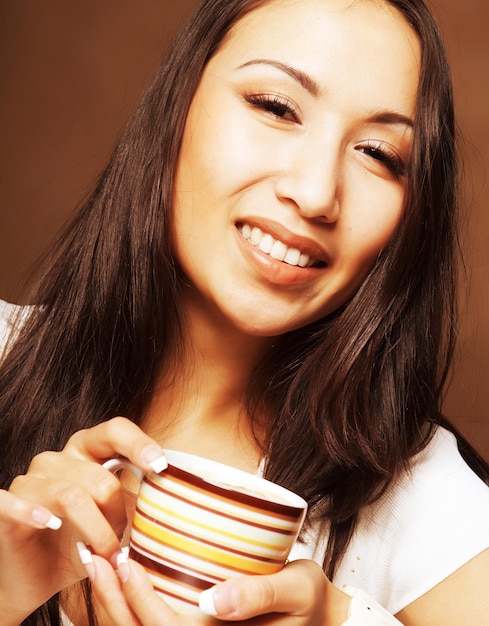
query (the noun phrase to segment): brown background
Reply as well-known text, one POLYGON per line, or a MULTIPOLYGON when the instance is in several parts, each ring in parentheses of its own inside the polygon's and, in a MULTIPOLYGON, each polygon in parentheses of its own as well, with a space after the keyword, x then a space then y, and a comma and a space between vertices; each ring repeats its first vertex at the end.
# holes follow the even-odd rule
MULTIPOLYGON (((119 130, 158 61, 168 39, 197 2, 190 0, 0 0, 0 298, 20 303, 20 288, 22 277, 70 212, 103 164, 119 130)), ((466 190, 468 210, 465 218, 464 247, 468 270, 468 285, 460 286, 464 315, 456 373, 446 403, 446 410, 480 451, 489 459, 489 294, 487 286, 489 259, 489 188, 485 179, 489 158, 489 38, 487 32, 489 5, 485 0, 439 0, 431 3, 445 35, 452 63, 460 125, 466 139, 464 150, 467 179, 466 190)))

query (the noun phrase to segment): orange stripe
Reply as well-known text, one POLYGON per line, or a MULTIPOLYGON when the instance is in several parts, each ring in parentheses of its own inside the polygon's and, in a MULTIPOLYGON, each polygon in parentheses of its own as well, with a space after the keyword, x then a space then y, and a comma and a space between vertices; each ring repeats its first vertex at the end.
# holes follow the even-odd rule
MULTIPOLYGON (((141 494, 137 500, 141 500, 152 508, 156 509, 171 518, 174 518, 208 532, 216 533, 215 527, 203 524, 197 520, 186 516, 180 515, 153 502, 141 494)), ((277 544, 268 542, 258 541, 254 539, 245 537, 220 529, 219 535, 242 543, 246 543, 263 549, 277 551, 277 544)), ((267 527, 259 525, 258 527, 270 532, 274 532, 273 528, 268 529, 267 527)), ((138 504, 137 508, 139 512, 149 516, 147 512, 142 510, 138 504)), ((257 525, 248 523, 243 519, 243 524, 253 527, 257 527, 257 525)), ((282 534, 291 535, 291 531, 282 534)), ((222 517, 229 518, 226 514, 222 517)))
POLYGON ((157 529, 136 511, 133 524, 137 531, 171 548, 204 560, 258 574, 273 573, 279 570, 283 566, 283 561, 256 556, 251 556, 234 549, 224 549, 216 544, 204 540, 198 541, 191 537, 186 537, 183 533, 178 535, 161 526, 157 529))
MULTIPOLYGON (((209 563, 208 564, 204 561, 199 561, 199 570, 188 564, 182 565, 181 561, 177 561, 168 556, 168 554, 161 555, 151 550, 137 541, 132 536, 131 543, 130 557, 134 559, 134 555, 140 554, 144 554, 157 562, 167 563, 175 568, 184 567, 196 576, 203 576, 207 579, 213 579, 214 583, 222 582, 228 578, 221 573, 219 573, 214 569, 220 565, 209 563), (209 567, 204 567, 209 564, 209 567)), ((233 572, 238 575, 246 574, 247 570, 230 567, 222 568, 233 572)), ((147 536, 145 532, 140 534, 147 536)))

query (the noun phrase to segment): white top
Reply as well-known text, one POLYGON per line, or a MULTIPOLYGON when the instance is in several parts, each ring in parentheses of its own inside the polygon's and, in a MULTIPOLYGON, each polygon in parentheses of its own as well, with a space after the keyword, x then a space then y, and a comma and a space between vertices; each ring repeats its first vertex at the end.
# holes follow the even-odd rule
MULTIPOLYGON (((443 428, 439 428, 430 444, 413 459, 410 473, 397 482, 379 501, 365 510, 333 582, 340 588, 347 585, 364 590, 391 613, 395 614, 443 580, 489 546, 489 488, 466 464, 459 453, 455 437, 443 428)), ((321 563, 324 546, 318 545, 313 536, 308 538, 307 545, 296 545, 290 558, 311 558, 321 563)))
POLYGON ((7 340, 15 337, 14 334, 21 324, 22 320, 27 316, 31 307, 27 306, 23 307, 0 300, 0 359, 7 343, 7 340))
MULTIPOLYGON (((334 580, 339 588, 349 586, 362 589, 394 615, 443 580, 489 546, 489 488, 465 463, 459 453, 455 437, 443 428, 438 429, 430 444, 412 460, 411 471, 400 479, 378 502, 366 508, 334 580)), ((0 355, 9 335, 28 310, 0 301, 0 355)), ((325 543, 318 540, 315 532, 311 532, 304 543, 296 543, 289 559, 311 558, 321 563, 325 543)))

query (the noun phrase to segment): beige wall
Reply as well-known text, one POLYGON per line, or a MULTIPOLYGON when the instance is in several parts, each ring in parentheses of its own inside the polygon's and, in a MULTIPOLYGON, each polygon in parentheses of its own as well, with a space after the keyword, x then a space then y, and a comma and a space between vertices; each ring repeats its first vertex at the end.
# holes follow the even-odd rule
MULTIPOLYGON (((194 0, 45 0, 1 0, 0 12, 0 298, 19 301, 21 278, 58 228, 101 167, 120 128, 156 64, 168 38, 194 4, 194 0)), ((489 267, 489 189, 485 179, 489 157, 489 39, 487 31, 489 4, 484 0, 438 0, 432 4, 447 38, 453 69, 461 126, 467 139, 465 164, 469 181, 467 188, 472 206, 466 220, 465 248, 470 275, 470 292, 463 291, 464 319, 457 373, 446 404, 447 413, 454 418, 475 445, 489 458, 489 296, 487 275, 489 267)))

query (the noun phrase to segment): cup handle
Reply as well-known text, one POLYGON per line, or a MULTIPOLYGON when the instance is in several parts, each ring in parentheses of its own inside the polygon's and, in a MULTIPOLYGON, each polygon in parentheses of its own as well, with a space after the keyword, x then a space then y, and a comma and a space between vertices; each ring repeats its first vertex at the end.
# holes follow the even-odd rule
POLYGON ((115 474, 120 471, 124 469, 131 471, 135 475, 139 482, 142 482, 144 476, 144 472, 139 468, 135 465, 126 459, 120 458, 113 458, 103 463, 103 467, 108 470, 115 474))

